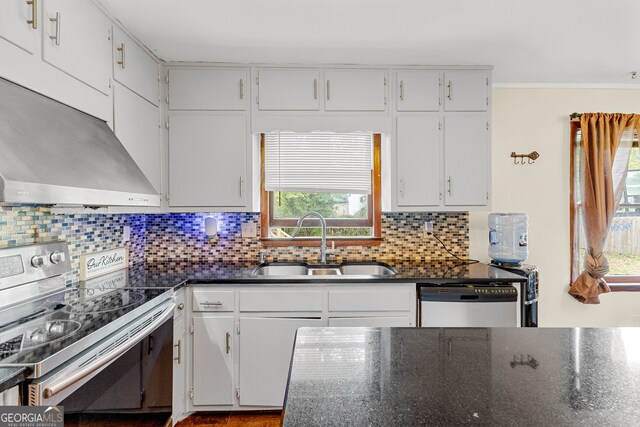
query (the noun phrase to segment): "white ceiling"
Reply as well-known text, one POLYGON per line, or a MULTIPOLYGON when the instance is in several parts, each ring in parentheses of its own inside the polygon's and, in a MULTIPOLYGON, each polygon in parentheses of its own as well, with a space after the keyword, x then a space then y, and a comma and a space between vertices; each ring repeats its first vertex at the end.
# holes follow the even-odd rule
POLYGON ((631 86, 640 88, 640 77, 631 80, 631 71, 640 71, 640 0, 269 0, 99 0, 111 14, 161 58, 166 61, 189 61, 261 63, 419 64, 440 65, 470 64, 495 66, 494 84, 594 84, 606 86, 631 86))

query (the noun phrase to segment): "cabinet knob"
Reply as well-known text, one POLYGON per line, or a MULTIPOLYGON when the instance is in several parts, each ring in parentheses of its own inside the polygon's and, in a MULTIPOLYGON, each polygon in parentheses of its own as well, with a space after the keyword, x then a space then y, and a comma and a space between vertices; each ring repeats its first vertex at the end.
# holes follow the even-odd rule
POLYGON ((177 307, 179 310, 183 310, 184 308, 184 303, 179 303, 177 307))

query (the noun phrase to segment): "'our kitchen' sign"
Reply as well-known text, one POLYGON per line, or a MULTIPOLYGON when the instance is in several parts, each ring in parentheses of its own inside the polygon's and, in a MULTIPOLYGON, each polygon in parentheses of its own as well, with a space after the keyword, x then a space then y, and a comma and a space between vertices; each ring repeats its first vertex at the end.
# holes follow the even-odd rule
POLYGON ((118 248, 89 254, 85 254, 80 257, 80 273, 79 271, 80 280, 85 280, 115 271, 127 267, 128 263, 128 252, 126 247, 118 248))

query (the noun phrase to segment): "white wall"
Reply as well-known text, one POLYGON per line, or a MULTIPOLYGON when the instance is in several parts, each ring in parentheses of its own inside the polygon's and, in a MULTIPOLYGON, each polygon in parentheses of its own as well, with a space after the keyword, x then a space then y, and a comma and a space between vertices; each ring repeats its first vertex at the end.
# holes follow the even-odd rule
MULTIPOLYGON (((640 113, 640 90, 590 89, 544 89, 494 88, 493 93, 493 212, 523 212, 529 214, 529 262, 539 266, 541 276, 540 293, 540 326, 640 326, 640 293, 612 293, 601 296, 599 305, 582 305, 567 294, 570 278, 569 203, 569 148, 570 144, 569 114, 573 112, 609 112, 640 113), (541 157, 532 165, 514 165, 510 152, 527 153, 537 150, 541 157)), ((487 251, 487 212, 475 212, 470 214, 470 256, 488 262, 487 251)))

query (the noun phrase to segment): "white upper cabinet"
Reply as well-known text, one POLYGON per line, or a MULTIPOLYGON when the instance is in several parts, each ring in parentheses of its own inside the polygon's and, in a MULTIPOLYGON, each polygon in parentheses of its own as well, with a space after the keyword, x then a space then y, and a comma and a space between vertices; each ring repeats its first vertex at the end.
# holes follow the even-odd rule
POLYGON ((440 71, 412 71, 398 71, 396 74, 396 107, 397 111, 417 112, 422 111, 439 111, 441 102, 440 87, 440 71))
POLYGON ((284 69, 262 69, 258 71, 258 92, 257 103, 259 111, 315 111, 319 110, 320 73, 316 70, 284 69))
POLYGON ((445 156, 445 175, 446 181, 445 202, 446 206, 465 206, 488 205, 489 177, 490 172, 488 126, 486 114, 466 114, 466 115, 445 116, 444 136, 445 156))
POLYGON ((174 207, 245 207, 247 203, 247 150, 248 120, 245 114, 217 114, 196 112, 188 114, 172 114, 169 119, 169 185, 170 197, 169 206, 174 207))
POLYGON ((161 193, 161 137, 159 125, 160 115, 158 108, 123 86, 115 83, 114 92, 114 132, 137 164, 158 193, 161 193))
POLYGON ((91 3, 85 0, 43 0, 43 59, 48 63, 107 95, 110 91, 111 65, 111 43, 110 39, 111 23, 104 14, 91 3))
POLYGON ((127 36, 118 28, 114 26, 113 35, 113 73, 114 79, 156 106, 159 104, 159 67, 155 60, 127 36))
POLYGON ((41 0, 2 0, 0 3, 0 37, 13 44, 30 53, 34 53, 36 49, 38 41, 38 33, 37 29, 39 25, 38 7, 41 0))
POLYGON ((188 69, 170 69, 169 74, 169 110, 219 110, 244 111, 248 109, 249 91, 250 87, 248 83, 249 69, 205 69, 192 68, 188 69))
POLYGON ((445 111, 487 111, 489 100, 489 79, 488 72, 484 70, 458 70, 454 71, 445 71, 444 76, 444 103, 445 111))
POLYGON ((387 99, 387 91, 386 87, 387 77, 387 72, 383 70, 364 70, 331 70, 325 72, 325 111, 351 111, 382 112, 386 111, 387 99))
POLYGON ((397 205, 401 207, 416 206, 440 206, 441 184, 441 170, 439 116, 411 116, 398 116, 397 121, 397 160, 396 164, 397 178, 397 205))

